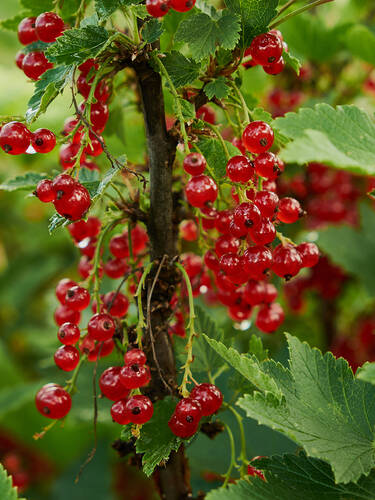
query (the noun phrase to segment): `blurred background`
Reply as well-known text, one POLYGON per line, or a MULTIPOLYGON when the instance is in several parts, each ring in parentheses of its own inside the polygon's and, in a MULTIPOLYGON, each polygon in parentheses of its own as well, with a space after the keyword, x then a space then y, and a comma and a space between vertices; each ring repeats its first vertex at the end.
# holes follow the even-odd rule
MULTIPOLYGON (((107 402, 99 400, 98 449, 94 459, 85 470, 78 484, 74 484, 74 478, 93 445, 92 365, 81 372, 79 382, 79 396, 63 426, 57 425, 41 439, 34 441, 33 435, 41 431, 47 421, 35 411, 33 399, 36 391, 46 382, 62 383, 65 377, 54 366, 53 353, 58 345, 52 314, 57 305, 53 289, 60 278, 67 276, 79 280, 76 268, 80 253, 72 244, 66 229, 59 229, 50 237, 47 228, 53 210, 25 192, 0 190, 0 460, 29 500, 81 500, 88 497, 92 500, 140 499, 157 498, 151 482, 144 479, 125 457, 121 459, 111 445, 119 437, 120 427, 111 422, 107 402)), ((374 204, 366 194, 375 187, 374 180, 315 164, 305 168, 289 165, 278 187, 279 194, 291 195, 299 199, 308 213, 307 217, 290 230, 295 241, 309 240, 317 242, 323 253, 320 264, 288 283, 281 300, 287 314, 282 330, 288 331, 313 345, 346 357, 354 369, 367 360, 375 361, 375 280, 375 217, 374 204)), ((249 104, 263 106, 275 116, 320 102, 326 102, 332 105, 354 103, 372 114, 375 109, 375 9, 373 0, 338 0, 283 24, 281 30, 292 54, 304 62, 299 79, 289 70, 277 77, 268 76, 259 68, 243 69, 243 90, 249 104)), ((15 65, 15 55, 21 47, 13 30, 0 30, 0 116, 24 115, 34 86, 15 65)), ((111 105, 112 111, 105 139, 114 155, 126 152, 131 163, 142 162, 145 152, 141 115, 127 101, 126 92, 111 105)), ((229 462, 229 450, 226 435, 220 435, 213 441, 201 434, 188 449, 195 491, 208 490, 219 484, 217 474, 225 472, 229 462)), ((0 152, 0 183, 28 171, 47 172, 60 168, 56 151, 47 155, 22 155, 16 158, 0 152)), ((295 445, 276 433, 247 420, 248 457, 293 451, 295 445)), ((250 322, 234 323, 219 306, 215 314, 225 329, 232 331, 240 345, 247 346, 251 332, 261 336, 273 356, 281 360, 286 358, 285 345, 281 331, 272 337, 261 334, 250 322)), ((71 114, 69 94, 58 98, 45 115, 36 122, 35 128, 46 127, 59 134, 65 119, 71 114)), ((0 2, 0 19, 9 19, 19 11, 17 2, 0 2)), ((119 360, 115 356, 102 362, 103 368, 119 360)), ((171 13, 169 23, 178 22, 178 14, 171 13)), ((220 110, 212 106, 220 123, 220 110)), ((207 308, 207 300, 199 300, 207 308)))

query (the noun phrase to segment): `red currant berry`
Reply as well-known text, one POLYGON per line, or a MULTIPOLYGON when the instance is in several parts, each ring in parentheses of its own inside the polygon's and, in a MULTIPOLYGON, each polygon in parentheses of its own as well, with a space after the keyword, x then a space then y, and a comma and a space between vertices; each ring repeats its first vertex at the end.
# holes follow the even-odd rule
POLYGON ((241 259, 237 254, 231 253, 226 253, 220 257, 220 266, 223 272, 225 272, 228 276, 240 274, 242 269, 242 264, 241 259))
POLYGON ((275 214, 278 205, 279 199, 277 195, 271 191, 263 190, 259 191, 255 194, 254 203, 259 209, 263 217, 272 218, 275 214))
POLYGON ((57 194, 60 196, 64 194, 70 194, 73 190, 76 187, 77 183, 70 175, 66 174, 59 174, 53 181, 53 187, 57 194))
POLYGON ((189 278, 193 278, 202 272, 202 261, 201 257, 193 253, 187 253, 181 255, 181 260, 184 267, 189 277, 189 278))
POLYGON ((35 193, 39 200, 45 203, 51 202, 55 201, 56 197, 56 193, 53 188, 53 184, 51 180, 47 179, 44 179, 38 182, 35 193))
POLYGON ((250 228, 249 235, 252 241, 257 245, 265 245, 269 244, 273 242, 276 236, 276 230, 274 224, 270 220, 266 218, 262 218, 260 225, 259 225, 254 228, 250 228))
POLYGON ((141 366, 146 364, 147 360, 145 353, 141 350, 136 348, 134 348, 125 353, 124 357, 124 361, 126 365, 131 365, 136 364, 141 366))
POLYGON ((230 232, 230 225, 233 219, 233 215, 232 210, 223 210, 218 212, 215 221, 215 227, 220 233, 225 234, 229 234, 230 232))
POLYGON ((174 413, 168 423, 170 429, 173 434, 181 438, 187 438, 192 436, 196 433, 198 429, 199 423, 194 421, 190 423, 186 421, 179 420, 177 416, 174 413))
POLYGON ((268 65, 277 61, 281 58, 283 51, 283 46, 282 42, 279 37, 271 33, 265 33, 255 37, 252 42, 250 46, 250 53, 254 61, 259 64, 263 66, 268 65))
POLYGON ((58 213, 67 219, 75 221, 83 217, 86 213, 91 205, 91 201, 89 193, 85 187, 78 183, 70 194, 63 194, 60 198, 58 194, 58 196, 54 203, 55 208, 58 213))
POLYGON ((86 336, 83 340, 79 347, 82 352, 87 355, 88 361, 93 362, 100 358, 106 357, 112 353, 114 348, 114 343, 112 338, 102 342, 97 342, 88 336, 86 336))
POLYGON ((228 162, 226 168, 227 175, 231 181, 239 183, 246 183, 253 178, 254 174, 254 167, 252 162, 245 156, 238 155, 231 158, 228 162))
POLYGON ((255 279, 262 279, 268 270, 271 268, 273 259, 271 251, 267 247, 261 246, 256 246, 250 247, 244 252, 242 259, 243 268, 250 278, 255 279))
POLYGON ((238 226, 233 220, 232 220, 229 227, 229 234, 238 239, 240 239, 246 236, 249 229, 238 226))
POLYGON ((84 238, 86 239, 81 242, 79 242, 77 246, 80 250, 81 254, 87 256, 90 260, 94 257, 96 249, 96 245, 97 241, 96 238, 84 238))
POLYGON ((302 267, 302 258, 296 247, 289 245, 278 245, 273 252, 273 262, 272 269, 277 275, 286 279, 287 280, 298 274, 298 273, 302 267))
POLYGON ((64 30, 64 21, 56 13, 52 12, 46 12, 39 15, 36 20, 35 24, 37 35, 40 40, 44 42, 49 43, 55 42, 58 37, 61 36, 64 30))
MULTIPOLYGON (((277 191, 277 186, 275 181, 273 180, 266 180, 264 181, 263 182, 263 190, 264 190, 276 193, 277 191)), ((280 162, 282 161, 280 160, 279 160, 280 162)))
POLYGON ((146 8, 149 15, 155 18, 157 18, 165 16, 168 12, 170 7, 169 8, 169 3, 165 0, 146 0, 146 8))
POLYGON ((87 289, 79 286, 75 286, 68 289, 66 293, 65 300, 65 304, 72 309, 77 311, 81 311, 85 309, 89 306, 90 302, 90 294, 87 289))
POLYGON ((197 226, 195 222, 191 220, 184 220, 186 221, 182 221, 179 227, 180 233, 182 238, 186 241, 196 241, 198 237, 198 230, 197 226))
POLYGON ((284 312, 281 306, 277 303, 270 304, 265 304, 261 306, 258 312, 255 323, 257 327, 260 330, 265 333, 273 333, 283 322, 285 317, 284 312))
POLYGON ((75 286, 77 286, 77 284, 75 281, 71 280, 68 278, 62 278, 58 283, 56 287, 55 293, 57 298, 61 304, 65 304, 66 294, 67 290, 75 286))
POLYGON ((313 243, 304 242, 297 246, 297 249, 301 256, 302 260, 302 267, 314 267, 318 262, 320 257, 320 253, 318 247, 313 243))
POLYGON ((126 388, 130 389, 134 389, 145 386, 150 382, 151 378, 149 367, 146 365, 133 364, 131 365, 126 365, 121 368, 120 377, 122 383, 126 388))
POLYGON ((91 216, 85 221, 81 220, 69 225, 68 228, 69 232, 74 240, 77 242, 79 242, 87 238, 94 238, 99 235, 101 228, 101 221, 96 217, 91 216))
POLYGON ((205 255, 204 257, 204 261, 207 267, 211 270, 215 272, 219 271, 220 269, 220 265, 218 260, 216 256, 213 251, 209 250, 208 250, 205 255))
POLYGON ((119 292, 109 292, 104 295, 103 302, 105 307, 108 312, 114 317, 122 318, 127 314, 129 307, 129 301, 126 296, 119 292))
POLYGON ((56 144, 56 138, 54 133, 47 129, 40 128, 36 130, 32 135, 32 145, 37 153, 48 153, 53 150, 56 144))
POLYGON ((254 306, 260 305, 264 302, 265 282, 261 281, 249 280, 245 287, 243 291, 243 298, 249 305, 254 306))
POLYGON ((133 424, 141 425, 147 422, 152 418, 153 412, 153 405, 151 401, 147 396, 141 395, 135 395, 128 399, 126 403, 126 410, 129 416, 130 420, 133 424))
MULTIPOLYGON (((272 34, 279 38, 283 43, 284 40, 283 36, 280 30, 276 29, 273 29, 269 31, 269 34, 272 34)), ((257 457, 252 460, 254 460, 260 457, 257 457)))
POLYGON ((14 121, 6 124, 1 128, 0 133, 0 145, 3 150, 7 153, 12 155, 16 155, 20 154, 25 153, 30 145, 31 139, 31 134, 25 125, 19 122, 14 121))
POLYGON ((237 290, 236 286, 227 276, 222 273, 218 273, 215 277, 216 284, 218 288, 218 289, 230 292, 233 292, 237 290))
POLYGON ((75 311, 69 308, 68 306, 64 305, 60 305, 55 311, 54 316, 55 322, 60 326, 66 322, 73 323, 77 325, 79 324, 81 317, 81 316, 79 311, 75 311))
POLYGON ((296 199, 287 197, 283 198, 279 202, 279 209, 277 217, 280 221, 288 224, 296 222, 299 218, 303 216, 304 213, 299 203, 296 199))
POLYGON ((130 267, 126 260, 122 259, 120 259, 114 258, 116 259, 111 259, 106 262, 104 266, 104 271, 107 276, 113 279, 117 279, 123 277, 130 269, 130 267))
POLYGON ((242 136, 242 141, 247 150, 253 153, 258 154, 263 153, 267 151, 272 147, 274 140, 274 133, 270 125, 262 121, 254 121, 249 124, 245 129, 242 136))
POLYGON ((102 143, 104 142, 102 137, 100 137, 100 140, 93 134, 90 132, 89 134, 90 142, 85 148, 84 150, 85 154, 96 157, 100 155, 103 151, 103 148, 102 143))
POLYGON ((71 408, 71 399, 70 394, 66 392, 63 388, 56 384, 49 383, 51 384, 44 385, 38 392, 35 399, 37 410, 43 415, 52 419, 60 419, 66 416, 69 412, 71 408))
POLYGON ((244 202, 237 206, 234 211, 233 216, 233 220, 240 230, 244 231, 249 231, 250 228, 255 228, 260 224, 261 220, 261 216, 260 212, 258 208, 254 203, 250 203, 244 202))
POLYGON ((39 78, 44 72, 53 67, 53 66, 47 59, 43 52, 30 52, 24 57, 22 65, 22 69, 27 77, 33 80, 38 80, 39 78))
POLYGON ((113 421, 120 424, 121 425, 126 425, 130 423, 131 422, 129 413, 126 407, 127 399, 120 399, 113 404, 111 408, 111 414, 113 421))
POLYGON ((213 109, 206 105, 202 105, 196 112, 196 117, 206 122, 211 124, 215 124, 216 119, 216 115, 213 109))
POLYGON ((217 296, 218 300, 224 305, 229 306, 233 306, 241 301, 241 295, 240 293, 237 289, 232 291, 226 290, 222 290, 218 289, 217 296))
POLYGON ((189 154, 185 158, 183 162, 183 167, 186 172, 193 176, 202 175, 206 167, 206 161, 203 155, 199 153, 194 152, 189 154))
POLYGON ((109 247, 110 251, 114 257, 116 257, 119 259, 127 258, 130 254, 129 249, 129 243, 127 235, 121 234, 123 235, 118 235, 113 237, 110 241, 109 247))
POLYGON ((268 304, 269 303, 273 302, 277 297, 278 294, 277 291, 276 287, 272 284, 270 283, 266 283, 265 286, 263 301, 263 302, 268 304))
POLYGON ((256 157, 255 161, 254 159, 255 170, 258 175, 264 178, 269 180, 273 180, 277 178, 281 173, 279 160, 277 156, 269 152, 265 152, 256 157))
POLYGON ((205 383, 196 386, 191 392, 190 397, 200 403, 202 411, 202 415, 207 416, 211 415, 217 411, 218 411, 222 404, 223 400, 223 396, 220 390, 216 386, 212 384, 205 383))
POLYGON ((200 175, 191 178, 185 187, 185 191, 188 202, 193 206, 198 208, 203 207, 206 203, 215 201, 218 195, 218 188, 214 180, 210 177, 204 175, 200 175))
POLYGON ((190 10, 194 7, 196 0, 170 0, 169 5, 172 9, 178 12, 186 12, 190 10))
POLYGON ((179 421, 186 422, 190 424, 194 422, 198 423, 202 416, 202 409, 200 403, 189 396, 188 398, 181 399, 176 406, 174 413, 179 421))
POLYGON ((215 249, 216 254, 219 258, 223 255, 227 253, 235 253, 239 250, 240 244, 237 238, 234 237, 229 235, 223 235, 216 240, 215 249))
POLYGON ((204 230, 209 230, 214 228, 215 226, 215 222, 217 214, 217 210, 213 207, 205 206, 200 209, 202 216, 202 226, 204 230))
POLYGON ((113 401, 118 401, 124 399, 128 397, 130 391, 124 387, 120 380, 120 373, 121 367, 116 366, 114 367, 110 367, 105 370, 100 377, 99 381, 99 385, 102 395, 109 399, 113 401))
POLYGON ((283 57, 282 56, 279 60, 269 65, 263 66, 264 71, 268 74, 273 75, 277 75, 281 73, 284 69, 285 67, 285 62, 283 57))
POLYGON ((36 17, 29 17, 23 19, 18 26, 18 38, 21 44, 26 45, 30 44, 34 42, 38 41, 38 37, 36 33, 35 26, 36 17))
POLYGON ((99 68, 99 64, 95 62, 95 59, 91 58, 89 60, 88 58, 85 62, 78 66, 79 71, 84 75, 87 75, 90 71, 93 67, 94 68, 96 72, 99 68))
MULTIPOLYGON (((148 236, 146 230, 142 227, 138 225, 131 230, 131 236, 133 248, 133 252, 136 256, 137 255, 145 249, 147 245, 148 241, 148 236)), ((125 233, 126 235, 127 237, 127 233, 125 233)))
POLYGON ((98 313, 93 316, 89 321, 88 326, 88 334, 91 339, 99 341, 105 341, 111 339, 114 333, 116 328, 115 323, 113 319, 109 314, 103 313, 98 313))
POLYGON ((228 312, 229 315, 232 320, 237 322, 241 322, 248 319, 251 315, 252 311, 252 309, 250 305, 245 303, 241 303, 233 306, 229 307, 228 312))
POLYGON ((235 136, 231 142, 237 149, 239 149, 243 156, 244 154, 245 156, 246 150, 244 146, 243 147, 242 141, 240 138, 236 137, 235 136))
POLYGON ((90 275, 93 270, 93 265, 89 258, 85 256, 82 256, 79 262, 78 267, 78 271, 80 275, 83 279, 86 279, 90 275))
POLYGON ((55 363, 61 370, 69 372, 75 369, 79 362, 80 357, 79 352, 77 348, 70 345, 64 345, 57 350, 54 355, 54 359, 55 363))
MULTIPOLYGON (((97 133, 101 133, 104 129, 109 117, 109 111, 107 105, 100 102, 98 102, 91 105, 90 117, 90 121, 94 131, 97 133)), ((85 107, 85 103, 80 104, 80 111, 84 113, 85 107)))
POLYGON ((16 64, 19 69, 22 69, 23 60, 25 56, 24 52, 20 51, 18 52, 17 52, 15 60, 16 64))
MULTIPOLYGON (((80 144, 72 143, 70 144, 65 144, 60 148, 59 155, 60 162, 63 168, 66 169, 74 166, 76 162, 80 149, 80 144)), ((85 160, 85 153, 82 153, 79 160, 81 165, 85 160)))
POLYGON ((77 325, 72 323, 66 322, 61 325, 58 331, 58 338, 61 343, 65 345, 73 345, 77 343, 80 339, 80 331, 77 325))

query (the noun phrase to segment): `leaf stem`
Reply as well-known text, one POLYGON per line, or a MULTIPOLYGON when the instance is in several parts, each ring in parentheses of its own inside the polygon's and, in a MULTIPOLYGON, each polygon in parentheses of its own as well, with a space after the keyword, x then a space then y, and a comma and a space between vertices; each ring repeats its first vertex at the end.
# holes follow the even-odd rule
POLYGON ((225 407, 231 411, 235 417, 237 421, 240 430, 241 450, 240 457, 242 464, 240 469, 241 477, 246 475, 247 471, 247 467, 249 460, 247 459, 246 442, 242 416, 234 409, 231 405, 224 403, 225 407))
POLYGON ((224 488, 227 486, 230 479, 233 468, 236 466, 236 457, 235 444, 233 434, 231 430, 227 424, 224 424, 226 430, 228 434, 230 444, 231 452, 231 459, 229 467, 225 475, 224 476, 225 479, 222 488, 224 488))
POLYGON ((290 13, 278 20, 277 20, 268 27, 271 29, 273 29, 292 18, 308 10, 318 6, 321 5, 334 1, 335 0, 316 0, 290 13))
POLYGON ((237 95, 240 100, 244 114, 244 118, 245 124, 246 125, 251 121, 250 118, 248 107, 243 96, 241 92, 237 86, 234 82, 231 82, 232 86, 235 91, 237 95))
POLYGON ((224 150, 225 155, 227 160, 228 160, 228 162, 231 157, 228 150, 227 146, 222 136, 218 127, 218 126, 208 123, 206 123, 206 127, 207 126, 214 131, 215 135, 216 135, 221 143, 224 150))
POLYGON ((289 0, 283 7, 282 6, 278 12, 276 17, 278 17, 284 12, 292 5, 298 1, 299 0, 289 0))
POLYGON ((143 346, 142 345, 142 340, 143 330, 146 326, 142 303, 142 291, 144 287, 145 281, 153 266, 153 262, 150 262, 146 267, 140 279, 135 296, 137 298, 138 314, 138 321, 136 329, 137 331, 137 342, 139 347, 143 346))

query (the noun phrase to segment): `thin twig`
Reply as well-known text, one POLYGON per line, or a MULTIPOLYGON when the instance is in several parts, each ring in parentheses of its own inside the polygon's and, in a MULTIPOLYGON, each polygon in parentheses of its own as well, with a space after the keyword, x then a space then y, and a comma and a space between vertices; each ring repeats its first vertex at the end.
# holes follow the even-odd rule
POLYGON ((280 19, 277 20, 269 26, 271 30, 272 29, 276 28, 276 27, 290 19, 308 10, 318 6, 321 5, 331 2, 335 0, 316 0, 296 10, 291 12, 285 16, 280 19))
POLYGON ((284 12, 292 5, 297 1, 299 0, 289 0, 284 6, 280 8, 276 17, 278 17, 284 12))

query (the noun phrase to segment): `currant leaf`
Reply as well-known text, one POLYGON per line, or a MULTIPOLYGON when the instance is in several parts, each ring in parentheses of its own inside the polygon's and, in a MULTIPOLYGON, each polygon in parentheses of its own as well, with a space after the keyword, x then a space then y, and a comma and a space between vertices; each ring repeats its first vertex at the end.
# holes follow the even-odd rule
POLYGON ((338 106, 336 109, 324 103, 320 103, 313 108, 301 108, 298 113, 287 113, 284 117, 276 119, 273 124, 276 129, 291 140, 282 151, 280 155, 283 160, 291 163, 304 164, 310 162, 319 162, 360 174, 375 175, 375 126, 367 113, 352 105, 338 106))
POLYGON ((12 191, 25 190, 30 191, 35 190, 37 184, 41 180, 48 178, 48 175, 34 172, 29 172, 24 175, 16 177, 0 184, 0 190, 7 191, 12 191))
POLYGON ((143 40, 148 43, 152 43, 159 39, 165 30, 161 22, 157 19, 152 19, 148 21, 143 25, 141 32, 143 40))
POLYGON ((56 213, 49 219, 48 230, 50 235, 52 235, 54 231, 60 227, 65 226, 69 224, 69 220, 62 216, 56 213))
MULTIPOLYGON (((224 177, 226 174, 226 166, 227 162, 224 148, 221 142, 217 139, 210 137, 204 137, 202 136, 198 142, 198 146, 200 150, 206 159, 207 163, 214 171, 217 177, 224 177)), ((238 149, 229 142, 225 140, 225 144, 230 156, 234 156, 239 154, 238 149)))
POLYGON ((2 29, 6 29, 12 31, 17 31, 19 23, 26 17, 28 17, 29 13, 28 11, 24 11, 19 14, 18 14, 11 18, 2 20, 0 22, 0 26, 2 29))
POLYGON ((26 500, 22 499, 18 496, 17 488, 12 486, 12 477, 8 475, 2 464, 0 464, 0 498, 3 500, 26 500))
POLYGON ((52 11, 54 7, 54 0, 21 0, 20 2, 21 6, 25 8, 28 12, 29 17, 30 16, 37 16, 42 13, 52 11))
POLYGON ((227 83, 227 78, 221 76, 213 80, 204 86, 204 91, 207 96, 210 100, 214 98, 221 99, 227 98, 230 92, 230 87, 227 83))
POLYGON ((297 58, 293 56, 288 52, 284 51, 283 56, 284 59, 286 64, 292 68, 298 76, 300 74, 301 64, 301 63, 298 58, 297 58))
MULTIPOLYGON (((195 109, 193 104, 188 101, 184 99, 178 98, 178 101, 180 105, 182 112, 183 117, 186 122, 194 120, 195 116, 195 109)), ((177 115, 177 109, 176 102, 174 102, 174 114, 177 115)))
POLYGON ((356 377, 359 379, 372 384, 375 385, 375 362, 369 363, 371 362, 367 362, 361 367, 360 367, 356 373, 356 377))
POLYGON ((175 41, 185 42, 189 47, 193 60, 200 61, 208 56, 215 53, 218 45, 226 49, 233 49, 236 45, 239 39, 239 34, 240 26, 238 16, 227 11, 223 11, 222 15, 216 20, 212 19, 209 15, 202 13, 192 15, 185 19, 179 24, 175 37, 175 41))
POLYGON ((101 20, 105 20, 111 15, 118 9, 132 4, 136 4, 140 3, 140 0, 95 0, 95 8, 98 16, 101 20))
POLYGON ((254 334, 253 334, 250 339, 249 346, 249 352, 255 356, 258 360, 258 361, 262 362, 269 358, 269 353, 267 349, 264 349, 262 341, 259 337, 254 334))
POLYGON ((330 352, 324 355, 318 350, 292 336, 287 334, 290 358, 287 368, 273 361, 262 362, 262 368, 278 387, 283 399, 276 399, 274 394, 257 392, 251 395, 247 394, 239 399, 237 403, 251 418, 284 434, 302 446, 309 456, 327 461, 331 465, 336 483, 356 482, 363 474, 368 475, 375 464, 374 442, 375 408, 375 387, 355 378, 346 360, 342 358, 336 360, 330 352))
POLYGON ((266 31, 269 23, 275 17, 277 13, 278 0, 269 0, 265 2, 262 0, 225 0, 225 3, 229 10, 240 16, 241 28, 241 47, 248 47, 255 36, 266 31))
POLYGON ((162 59, 162 61, 171 79, 174 86, 178 88, 188 85, 198 78, 200 70, 201 65, 189 59, 179 52, 175 51, 166 54, 166 57, 162 59))

